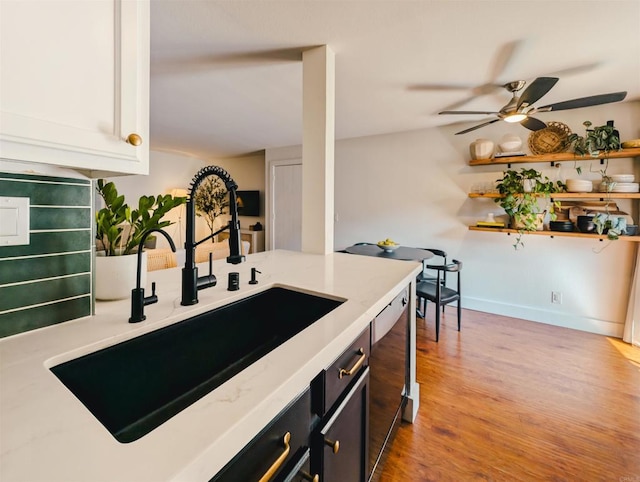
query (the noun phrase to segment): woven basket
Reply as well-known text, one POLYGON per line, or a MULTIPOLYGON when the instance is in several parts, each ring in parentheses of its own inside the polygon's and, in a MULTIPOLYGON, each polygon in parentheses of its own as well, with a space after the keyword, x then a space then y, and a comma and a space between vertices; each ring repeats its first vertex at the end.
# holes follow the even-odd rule
POLYGON ((547 123, 547 127, 531 133, 528 139, 528 145, 532 154, 537 155, 564 152, 567 146, 568 135, 572 133, 570 129, 566 124, 559 122, 552 121, 547 123))

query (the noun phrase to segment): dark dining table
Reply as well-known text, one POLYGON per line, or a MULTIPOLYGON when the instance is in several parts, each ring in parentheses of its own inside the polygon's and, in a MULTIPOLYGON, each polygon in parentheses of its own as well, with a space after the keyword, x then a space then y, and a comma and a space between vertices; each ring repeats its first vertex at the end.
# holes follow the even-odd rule
POLYGON ((383 250, 374 244, 365 244, 363 245, 354 245, 344 249, 347 253, 391 259, 410 261, 420 261, 431 258, 435 255, 430 251, 423 249, 410 247, 400 246, 393 251, 389 252, 383 250))

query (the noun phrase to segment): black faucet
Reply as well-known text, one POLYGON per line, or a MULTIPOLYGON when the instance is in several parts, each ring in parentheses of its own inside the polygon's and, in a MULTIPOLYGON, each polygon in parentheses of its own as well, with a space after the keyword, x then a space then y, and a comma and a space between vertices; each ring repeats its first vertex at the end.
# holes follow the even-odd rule
POLYGON ((173 252, 177 251, 174 243, 170 236, 164 230, 157 228, 148 230, 144 233, 138 246, 137 268, 136 283, 136 288, 132 289, 131 308, 131 316, 128 323, 137 323, 145 320, 144 310, 144 306, 155 303, 159 300, 155 292, 155 282, 152 283, 152 294, 148 297, 144 297, 144 288, 141 288, 141 276, 142 262, 141 262, 144 243, 149 235, 153 232, 158 232, 165 236, 173 252))
POLYGON ((192 305, 198 303, 198 290, 214 286, 217 282, 211 268, 212 264, 210 254, 209 274, 198 278, 198 269, 195 265, 195 252, 198 245, 212 238, 223 231, 229 228, 229 240, 230 254, 227 258, 227 263, 238 264, 244 261, 241 249, 240 224, 238 219, 237 200, 236 190, 238 186, 228 173, 223 168, 216 166, 207 166, 197 172, 192 181, 186 207, 185 265, 182 271, 182 294, 181 305, 192 305), (229 205, 231 217, 228 225, 199 241, 195 242, 195 210, 194 195, 201 182, 210 175, 215 175, 223 181, 230 195, 229 205))

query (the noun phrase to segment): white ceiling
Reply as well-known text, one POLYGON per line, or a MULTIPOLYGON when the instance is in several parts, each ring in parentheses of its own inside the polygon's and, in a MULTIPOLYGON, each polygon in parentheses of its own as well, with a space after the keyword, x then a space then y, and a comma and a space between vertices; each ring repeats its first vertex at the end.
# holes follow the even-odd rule
MULTIPOLYGON (((640 0, 507 0, 503 1, 485 0, 151 0, 151 149, 188 153, 201 158, 229 157, 246 154, 267 148, 302 144, 302 50, 327 43, 336 54, 336 139, 419 129, 457 122, 462 130, 488 118, 484 116, 437 116, 442 109, 497 110, 511 98, 507 91, 499 89, 461 104, 480 85, 559 74, 560 82, 536 105, 544 105, 574 98, 624 90, 628 91, 627 101, 640 99, 640 0), (461 89, 442 89, 437 86, 461 86, 461 89)), ((562 120, 557 112, 536 115, 542 120, 562 120)), ((471 141, 477 132, 465 134, 471 141)))

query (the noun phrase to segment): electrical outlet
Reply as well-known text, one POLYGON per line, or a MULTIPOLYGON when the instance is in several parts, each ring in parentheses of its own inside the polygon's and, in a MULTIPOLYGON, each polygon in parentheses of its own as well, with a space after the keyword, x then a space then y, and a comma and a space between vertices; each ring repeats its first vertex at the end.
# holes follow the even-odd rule
POLYGON ((555 304, 562 304, 562 293, 557 291, 552 291, 551 296, 551 302, 555 304))

